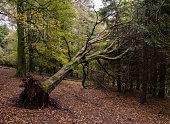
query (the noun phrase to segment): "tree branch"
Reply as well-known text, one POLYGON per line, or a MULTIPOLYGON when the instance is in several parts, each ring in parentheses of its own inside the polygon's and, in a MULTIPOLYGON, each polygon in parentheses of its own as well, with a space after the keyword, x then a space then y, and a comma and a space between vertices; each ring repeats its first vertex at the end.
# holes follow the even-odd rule
POLYGON ((121 54, 115 57, 108 57, 104 55, 98 55, 97 58, 100 58, 106 60, 116 60, 122 58, 122 56, 126 54, 129 50, 128 48, 127 50, 126 50, 121 54))
POLYGON ((114 76, 110 74, 102 64, 100 60, 98 58, 97 61, 102 68, 108 75, 109 76, 114 77, 114 76))
POLYGON ((71 55, 70 48, 68 42, 64 36, 61 38, 63 38, 66 44, 68 52, 69 60, 70 62, 72 58, 71 59, 71 55))

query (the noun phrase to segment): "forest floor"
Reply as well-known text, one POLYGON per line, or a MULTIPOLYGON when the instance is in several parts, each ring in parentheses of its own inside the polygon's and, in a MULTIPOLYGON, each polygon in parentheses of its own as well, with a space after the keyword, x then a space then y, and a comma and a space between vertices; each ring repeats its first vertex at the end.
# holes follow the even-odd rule
MULTIPOLYGON (((64 123, 71 124, 78 123, 85 124, 83 123, 95 124, 93 123, 102 124, 134 124, 132 123, 139 124, 170 124, 170 115, 169 111, 170 107, 170 98, 164 99, 152 98, 148 98, 147 103, 143 104, 143 105, 138 102, 139 99, 137 97, 133 97, 129 95, 125 95, 118 93, 110 88, 107 90, 87 89, 83 89, 80 82, 76 81, 67 80, 63 80, 50 95, 50 97, 56 100, 61 107, 57 109, 57 108, 51 105, 45 108, 41 109, 26 109, 18 105, 18 100, 19 96, 23 89, 20 85, 22 84, 21 79, 19 78, 14 78, 15 69, 11 69, 5 68, 0 67, 0 124, 11 123, 20 123, 18 124, 32 123, 43 124, 41 123, 50 124, 57 124, 64 123)), ((46 80, 41 76, 34 74, 34 77, 40 80, 46 80)))

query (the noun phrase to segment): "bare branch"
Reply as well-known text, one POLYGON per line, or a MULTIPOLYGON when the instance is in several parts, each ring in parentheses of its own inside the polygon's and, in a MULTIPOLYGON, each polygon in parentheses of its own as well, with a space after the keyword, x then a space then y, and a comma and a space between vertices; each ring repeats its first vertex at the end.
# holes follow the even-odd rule
POLYGON ((70 48, 68 42, 64 36, 61 38, 63 38, 67 46, 68 53, 69 59, 70 62, 72 58, 71 59, 71 55, 70 48))
POLYGON ((104 55, 98 55, 97 58, 100 58, 106 60, 116 60, 122 58, 123 56, 124 55, 130 50, 128 49, 126 50, 121 54, 115 57, 108 57, 104 55))
POLYGON ((124 54, 125 55, 129 50, 130 49, 126 49, 123 53, 115 57, 109 57, 103 54, 105 52, 101 51, 98 51, 93 54, 86 57, 86 61, 90 62, 91 61, 98 59, 111 60, 116 60, 122 58, 124 54))
POLYGON ((114 76, 110 74, 102 64, 100 60, 98 58, 97 61, 102 68, 108 75, 109 76, 114 77, 114 76))

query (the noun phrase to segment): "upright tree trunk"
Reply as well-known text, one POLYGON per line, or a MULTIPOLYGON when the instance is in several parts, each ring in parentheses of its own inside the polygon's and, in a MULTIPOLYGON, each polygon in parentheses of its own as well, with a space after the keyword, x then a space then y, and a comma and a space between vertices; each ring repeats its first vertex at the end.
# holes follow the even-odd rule
MULTIPOLYGON (((140 104, 141 102, 142 104, 146 102, 147 87, 148 83, 148 67, 149 69, 148 64, 148 46, 146 42, 144 40, 143 42, 143 54, 142 52, 143 58, 143 78, 142 82, 143 80, 142 88, 142 92, 140 100, 140 104)), ((144 24, 146 27, 147 28, 150 23, 150 8, 148 0, 146 0, 144 1, 146 5, 144 6, 146 7, 145 10, 145 19, 144 24)), ((144 33, 144 38, 147 37, 147 33, 144 33)))
MULTIPOLYGON (((17 70, 15 76, 18 77, 22 77, 26 75, 26 66, 25 53, 25 49, 24 34, 24 29, 23 25, 19 19, 17 21, 17 29, 18 39, 17 54, 17 70)), ((23 2, 22 0, 18 0, 17 3, 17 13, 18 15, 23 13, 23 2)))
POLYGON ((136 90, 139 90, 140 88, 139 77, 140 76, 136 77, 136 90))
POLYGON ((166 72, 166 56, 162 54, 161 56, 160 67, 160 86, 159 90, 158 97, 163 98, 165 97, 165 86, 166 72))
POLYGON ((133 67, 132 63, 133 65, 132 61, 134 60, 130 60, 129 67, 129 74, 130 88, 130 92, 133 93, 133 84, 134 86, 133 81, 133 69, 132 65, 133 67))
POLYGON ((157 94, 157 90, 158 78, 158 63, 157 65, 158 61, 157 63, 158 60, 157 59, 158 55, 155 47, 153 47, 153 55, 154 53, 153 57, 152 61, 153 59, 152 65, 153 63, 152 68, 153 72, 152 73, 151 80, 153 87, 152 95, 154 98, 157 94))
MULTIPOLYGON (((27 30, 27 34, 28 34, 27 38, 28 50, 29 54, 28 52, 28 72, 33 72, 34 71, 33 60, 33 51, 32 44, 34 41, 34 37, 33 39, 34 35, 34 30, 31 29, 31 27, 28 27, 27 30)), ((27 19, 30 23, 31 21, 31 17, 32 19, 31 15, 31 11, 28 11, 27 14, 27 19)))
POLYGON ((153 71, 152 78, 153 91, 152 92, 153 97, 155 97, 157 94, 157 83, 158 79, 157 81, 158 76, 157 67, 155 67, 153 71))
POLYGON ((121 85, 121 73, 120 62, 122 61, 118 60, 118 65, 117 78, 117 88, 118 92, 121 92, 122 88, 121 90, 122 83, 121 85))
POLYGON ((148 81, 148 65, 147 50, 147 43, 144 42, 143 51, 143 78, 142 83, 143 81, 142 86, 142 92, 140 100, 140 104, 141 102, 142 104, 146 102, 147 87, 148 81))
POLYGON ((139 64, 139 60, 137 60, 136 67, 136 73, 135 71, 136 75, 136 90, 139 90, 140 88, 140 81, 139 83, 140 77, 139 64))
POLYGON ((29 50, 29 54, 28 67, 28 72, 33 72, 34 71, 33 60, 33 51, 31 43, 28 47, 30 48, 28 48, 29 50))

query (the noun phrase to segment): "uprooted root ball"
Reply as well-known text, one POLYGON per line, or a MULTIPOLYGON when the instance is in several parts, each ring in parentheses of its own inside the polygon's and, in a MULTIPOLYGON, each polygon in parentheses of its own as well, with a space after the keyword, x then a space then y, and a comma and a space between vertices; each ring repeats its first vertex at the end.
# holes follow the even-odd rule
POLYGON ((30 75, 27 76, 27 77, 22 80, 24 84, 23 85, 25 89, 23 91, 20 95, 20 100, 21 100, 24 107, 27 108, 43 108, 48 105, 49 99, 49 95, 47 91, 43 88, 40 82, 36 80, 30 75))

